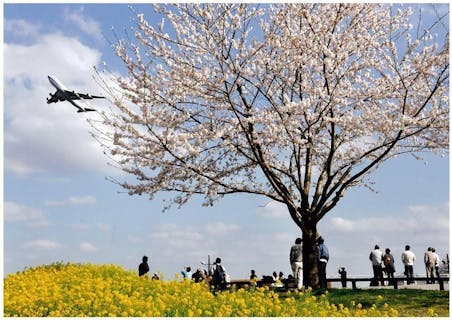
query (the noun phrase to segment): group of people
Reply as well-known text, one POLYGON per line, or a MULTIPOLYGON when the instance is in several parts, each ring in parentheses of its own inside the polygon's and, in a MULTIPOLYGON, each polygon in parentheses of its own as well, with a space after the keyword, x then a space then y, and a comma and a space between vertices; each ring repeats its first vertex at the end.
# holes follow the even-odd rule
MULTIPOLYGON (((294 245, 291 247, 290 252, 289 259, 294 276, 297 288, 301 289, 303 285, 303 259, 302 240, 301 238, 297 238, 294 245)), ((329 254, 328 249, 324 242, 324 239, 320 236, 318 236, 316 241, 317 245, 318 255, 318 267, 319 289, 326 289, 327 285, 326 276, 326 268, 329 258, 329 254)))
MULTIPOLYGON (((375 245, 373 250, 370 251, 369 259, 372 263, 373 273, 373 279, 370 286, 385 285, 384 281, 383 272, 387 274, 388 285, 394 285, 395 261, 390 249, 386 248, 384 254, 380 249, 379 245, 375 245)), ((213 270, 206 271, 198 268, 193 274, 190 267, 186 267, 181 272, 184 279, 190 279, 196 282, 208 281, 214 288, 222 289, 226 287, 227 279, 227 274, 225 269, 221 264, 221 258, 217 258, 213 266, 213 270)), ((290 250, 289 258, 293 274, 287 278, 293 278, 298 289, 303 288, 303 261, 302 238, 297 238, 290 250)), ((327 286, 326 275, 326 268, 329 258, 329 253, 322 237, 319 235, 316 241, 318 253, 318 266, 319 288, 325 290, 327 286)), ((436 277, 439 277, 439 257, 434 248, 429 247, 424 255, 424 261, 428 280, 427 283, 434 283, 436 277)), ((404 273, 407 278, 407 284, 414 284, 413 271, 413 267, 416 256, 411 250, 410 246, 406 244, 405 249, 401 256, 401 260, 404 266, 404 273)), ((149 273, 148 257, 144 256, 138 269, 140 277, 149 273)), ((279 275, 274 271, 272 277, 274 282, 282 284, 282 280, 284 280, 284 275, 281 271, 279 275)), ((337 271, 341 274, 342 286, 346 287, 346 272, 344 267, 337 271)), ((258 282, 259 278, 256 274, 255 270, 251 270, 250 280, 258 282)), ((152 279, 159 279, 158 274, 153 274, 152 279)))
MULTIPOLYGON (((395 268, 395 261, 393 256, 389 248, 385 248, 385 254, 381 251, 379 245, 375 245, 373 250, 370 252, 369 259, 372 263, 373 273, 373 279, 370 286, 377 286, 380 280, 382 286, 384 286, 383 270, 387 275, 389 284, 392 284, 394 276, 395 268)), ((409 253, 406 255, 404 251, 404 255, 402 255, 402 260, 406 259, 407 263, 406 265, 411 265, 411 279, 412 277, 412 267, 415 257, 409 253)), ((409 251, 409 245, 408 248, 409 251)))
MULTIPOLYGON (((279 272, 279 274, 275 271, 274 271, 271 276, 262 276, 262 279, 264 282, 267 281, 271 282, 271 286, 276 287, 283 287, 285 283, 283 283, 286 279, 283 272, 279 272)), ((253 282, 256 283, 260 280, 254 269, 251 271, 249 279, 253 282)), ((293 275, 289 275, 287 279, 293 279, 293 275)))
POLYGON ((436 252, 435 248, 429 247, 428 248, 424 255, 424 262, 426 270, 427 278, 428 278, 427 283, 434 283, 435 281, 435 277, 439 277, 440 261, 439 255, 436 252))
MULTIPOLYGON (((227 274, 225 269, 221 264, 221 258, 217 258, 214 264, 213 272, 199 269, 194 273, 191 272, 191 267, 185 267, 181 273, 184 279, 191 279, 196 282, 200 282, 206 280, 215 287, 220 289, 225 287, 227 282, 227 274)), ((290 262, 293 273, 293 277, 289 276, 290 278, 294 278, 297 288, 301 289, 303 285, 303 260, 302 239, 298 237, 290 250, 290 262)), ((324 240, 320 235, 317 239, 318 261, 319 287, 324 290, 327 286, 326 279, 326 268, 329 258, 329 254, 327 246, 324 244, 324 240)), ((139 276, 144 276, 149 272, 148 257, 144 256, 141 263, 138 268, 139 276)), ((278 276, 275 270, 272 277, 275 283, 282 283, 284 275, 281 271, 278 276)), ((258 281, 259 280, 255 270, 251 270, 250 280, 258 281)), ((154 274, 153 279, 158 279, 157 274, 154 274)))
MULTIPOLYGON (((147 256, 143 256, 142 261, 139 266, 138 270, 139 274, 139 276, 143 276, 147 274, 150 270, 148 263, 148 258, 147 256)), ((155 272, 154 275, 152 277, 153 280, 159 280, 159 276, 155 272)))
MULTIPOLYGON (((192 274, 191 267, 187 266, 181 272, 183 279, 187 279, 192 280, 197 283, 199 282, 206 281, 216 288, 221 289, 225 288, 227 280, 227 274, 225 268, 221 264, 221 258, 216 258, 213 269, 208 272, 206 270, 198 269, 192 274)), ((142 261, 138 268, 138 273, 140 277, 147 275, 150 269, 148 263, 148 257, 143 255, 142 261)), ((155 273, 151 278, 155 280, 159 280, 159 276, 155 273)))
MULTIPOLYGON (((387 274, 388 282, 389 285, 393 284, 395 268, 395 260, 388 247, 385 250, 385 255, 380 249, 379 245, 375 245, 374 249, 370 252, 369 258, 372 263, 374 277, 371 285, 377 286, 379 281, 383 287, 384 285, 383 271, 387 274)), ((424 261, 428 280, 427 283, 434 283, 435 277, 439 277, 439 257, 436 253, 434 248, 429 247, 427 251, 424 255, 424 261)), ((404 273, 407 279, 407 284, 414 284, 413 273, 413 267, 416 256, 411 250, 410 245, 406 245, 404 251, 401 256, 401 260, 404 266, 404 273)))

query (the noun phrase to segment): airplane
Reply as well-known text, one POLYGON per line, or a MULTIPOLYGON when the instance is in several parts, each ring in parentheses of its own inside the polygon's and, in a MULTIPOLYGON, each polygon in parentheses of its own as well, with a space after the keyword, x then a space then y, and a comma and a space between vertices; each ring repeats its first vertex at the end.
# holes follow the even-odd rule
POLYGON ((85 94, 78 93, 74 91, 69 91, 56 77, 48 75, 48 79, 50 82, 57 90, 54 94, 50 93, 50 97, 46 99, 48 104, 57 102, 62 101, 67 101, 77 108, 79 113, 82 112, 97 111, 94 109, 83 107, 76 103, 74 100, 104 98, 106 97, 101 96, 96 96, 85 94))

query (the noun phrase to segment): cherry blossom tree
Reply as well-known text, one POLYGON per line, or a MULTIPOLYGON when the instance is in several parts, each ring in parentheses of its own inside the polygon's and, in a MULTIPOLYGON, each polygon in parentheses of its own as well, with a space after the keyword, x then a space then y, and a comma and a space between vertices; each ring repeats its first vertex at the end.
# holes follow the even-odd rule
POLYGON ((443 25, 443 35, 435 35, 430 28, 411 23, 413 14, 410 9, 374 4, 286 4, 272 5, 220 4, 182 4, 170 6, 153 6, 163 18, 153 26, 143 15, 137 15, 137 26, 133 40, 119 41, 114 49, 129 71, 127 76, 115 78, 116 90, 109 86, 113 108, 111 112, 103 112, 103 128, 95 134, 108 153, 112 155, 122 169, 137 179, 119 183, 131 194, 148 194, 151 198, 158 192, 167 192, 172 204, 183 205, 194 195, 202 195, 206 206, 226 195, 244 193, 263 196, 287 206, 287 213, 302 231, 305 284, 315 288, 318 284, 316 238, 318 222, 334 208, 349 188, 368 183, 370 174, 384 161, 404 153, 448 152, 449 74, 448 29, 439 16, 433 26, 443 25))

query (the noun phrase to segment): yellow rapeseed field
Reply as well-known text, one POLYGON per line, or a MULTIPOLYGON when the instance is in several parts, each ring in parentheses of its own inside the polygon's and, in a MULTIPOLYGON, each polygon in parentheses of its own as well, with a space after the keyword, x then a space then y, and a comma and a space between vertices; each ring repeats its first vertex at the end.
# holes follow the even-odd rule
MULTIPOLYGON (((359 303, 348 306, 330 304, 325 296, 315 297, 309 290, 280 295, 267 288, 243 289, 212 293, 206 285, 177 279, 171 280, 154 280, 137 276, 136 272, 125 270, 121 267, 113 265, 73 264, 55 263, 51 265, 36 267, 7 276, 4 280, 4 316, 29 316, 38 317, 49 316, 56 317, 65 316, 70 317, 87 316, 104 317, 123 316, 146 317, 187 316, 229 317, 267 316, 290 317, 311 316, 315 317, 334 316, 346 317, 365 316, 397 316, 397 311, 389 308, 387 304, 375 306, 364 310, 359 303)), ((376 304, 380 304, 377 298, 376 304)))

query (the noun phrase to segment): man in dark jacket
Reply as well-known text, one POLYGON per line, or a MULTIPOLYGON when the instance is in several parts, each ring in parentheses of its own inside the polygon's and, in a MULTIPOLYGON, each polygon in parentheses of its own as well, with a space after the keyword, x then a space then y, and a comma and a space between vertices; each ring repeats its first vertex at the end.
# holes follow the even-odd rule
POLYGON ((143 255, 142 262, 139 266, 138 270, 139 272, 139 276, 142 276, 149 272, 149 266, 147 262, 148 261, 148 257, 143 255))
POLYGON ((225 289, 226 287, 226 272, 225 268, 221 265, 221 258, 216 258, 215 264, 215 268, 213 274, 212 282, 213 286, 217 289, 225 289))
POLYGON ((320 289, 326 289, 327 287, 326 274, 326 266, 329 259, 329 254, 327 246, 324 244, 324 240, 321 236, 317 239, 318 255, 318 267, 319 285, 320 289))

